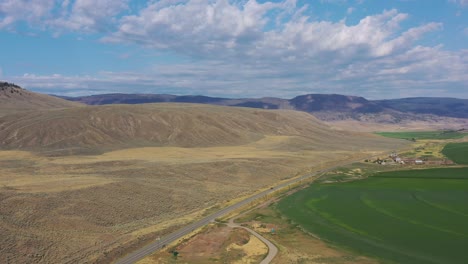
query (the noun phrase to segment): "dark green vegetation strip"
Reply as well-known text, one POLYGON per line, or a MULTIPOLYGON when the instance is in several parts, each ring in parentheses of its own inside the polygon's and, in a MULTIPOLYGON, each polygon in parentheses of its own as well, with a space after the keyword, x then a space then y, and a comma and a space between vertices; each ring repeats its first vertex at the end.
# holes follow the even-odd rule
POLYGON ((372 177, 393 178, 417 178, 440 179, 468 179, 468 168, 464 167, 460 168, 449 168, 451 169, 444 168, 422 169, 409 170, 401 171, 396 171, 382 172, 375 175, 372 177))
POLYGON ((458 164, 464 164, 468 165, 468 142, 463 142, 465 143, 450 143, 446 145, 442 151, 443 154, 451 160, 458 164))
POLYGON ((350 249, 360 254, 371 256, 391 262, 400 263, 466 263, 468 256, 468 168, 450 168, 410 171, 386 172, 364 180, 337 184, 315 184, 280 201, 278 209, 292 220, 323 239, 339 246, 350 249))
POLYGON ((454 139, 463 138, 463 137, 468 135, 468 133, 464 132, 456 131, 423 131, 419 132, 379 132, 375 134, 391 138, 406 139, 410 140, 413 139, 454 139))

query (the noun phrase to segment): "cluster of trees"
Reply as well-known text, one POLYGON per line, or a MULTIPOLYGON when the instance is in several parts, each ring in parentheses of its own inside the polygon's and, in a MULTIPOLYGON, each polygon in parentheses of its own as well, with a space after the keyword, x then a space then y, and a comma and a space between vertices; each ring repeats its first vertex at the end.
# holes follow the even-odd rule
POLYGON ((6 82, 0 82, 0 89, 1 87, 3 91, 5 87, 6 88, 11 87, 15 88, 22 89, 21 87, 15 84, 6 82))
POLYGON ((5 91, 5 94, 9 90, 11 94, 17 93, 21 95, 22 95, 22 91, 23 89, 19 86, 15 84, 6 82, 0 82, 0 89, 1 91, 5 91))

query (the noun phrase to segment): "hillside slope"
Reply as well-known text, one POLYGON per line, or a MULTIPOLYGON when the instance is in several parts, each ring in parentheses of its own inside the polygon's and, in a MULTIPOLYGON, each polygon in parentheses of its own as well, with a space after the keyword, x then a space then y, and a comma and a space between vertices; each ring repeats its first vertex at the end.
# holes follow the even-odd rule
POLYGON ((124 148, 147 146, 205 147, 214 146, 227 146, 247 144, 262 139, 267 135, 294 136, 310 139, 310 148, 344 149, 353 144, 353 140, 358 139, 353 134, 331 130, 328 126, 307 113, 284 110, 266 110, 190 104, 144 104, 142 105, 120 105, 94 106, 34 112, 5 116, 0 118, 0 143, 3 149, 20 149, 74 153, 99 152, 124 148))
POLYGON ((407 98, 387 100, 379 100, 375 102, 384 107, 396 110, 407 113, 431 114, 433 115, 450 117, 461 118, 468 118, 468 99, 446 98, 439 98, 419 97, 414 98, 407 98))
POLYGON ((207 104, 227 106, 232 106, 267 109, 293 109, 288 100, 284 99, 271 97, 259 98, 242 98, 236 99, 213 97, 198 95, 184 95, 180 96, 165 94, 127 94, 116 93, 112 94, 102 94, 76 97, 58 96, 57 97, 71 101, 78 102, 89 105, 127 104, 165 103, 184 103, 207 104))
POLYGON ((289 100, 285 99, 269 97, 263 98, 245 98, 235 99, 201 96, 187 96, 144 94, 103 94, 80 97, 62 97, 68 100, 94 105, 122 103, 129 104, 134 104, 168 102, 177 102, 194 103, 267 109, 286 109, 302 111, 312 114, 321 120, 328 122, 336 127, 347 130, 363 130, 370 131, 379 130, 418 129, 459 129, 468 127, 468 99, 442 98, 409 98, 385 100, 370 100, 357 96, 348 96, 336 94, 310 94, 298 96, 289 100))
POLYGON ((310 94, 306 95, 298 96, 288 101, 297 110, 308 112, 332 112, 355 113, 374 113, 381 112, 386 110, 385 108, 377 104, 362 97, 354 96, 349 96, 334 94, 310 94))
POLYGON ((65 108, 83 106, 83 104, 66 100, 52 96, 36 93, 26 90, 16 85, 10 83, 0 82, 0 116, 19 112, 41 110, 61 108, 65 108))

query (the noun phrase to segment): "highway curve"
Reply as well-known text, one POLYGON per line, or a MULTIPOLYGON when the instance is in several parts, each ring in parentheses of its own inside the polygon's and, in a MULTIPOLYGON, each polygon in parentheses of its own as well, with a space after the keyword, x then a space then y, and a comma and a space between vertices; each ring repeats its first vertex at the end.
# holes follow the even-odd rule
MULTIPOLYGON (((362 160, 362 158, 351 161, 347 161, 326 169, 304 175, 278 185, 273 188, 263 191, 237 203, 224 208, 217 212, 203 218, 161 238, 158 240, 152 242, 144 247, 137 250, 123 257, 115 262, 115 264, 130 264, 135 263, 138 261, 169 244, 208 224, 216 219, 226 215, 258 199, 266 196, 278 190, 311 177, 337 168, 349 164, 362 160)), ((385 153, 380 153, 381 155, 385 153)))
MULTIPOLYGON (((116 264, 131 264, 136 262, 169 244, 185 236, 193 231, 206 225, 214 220, 230 213, 252 202, 287 186, 324 172, 325 171, 319 171, 314 173, 308 174, 284 183, 273 188, 263 191, 235 204, 229 206, 217 212, 203 218, 180 229, 161 238, 125 256, 116 262, 116 264)), ((331 168, 327 170, 333 169, 331 168)))
POLYGON ((249 211, 230 219, 227 225, 232 228, 240 228, 244 229, 249 232, 263 242, 268 248, 268 253, 266 257, 259 263, 262 264, 269 264, 277 254, 278 252, 278 248, 270 241, 253 230, 249 228, 242 226, 238 224, 234 223, 234 220, 240 217, 246 213, 251 211, 250 209, 249 211))

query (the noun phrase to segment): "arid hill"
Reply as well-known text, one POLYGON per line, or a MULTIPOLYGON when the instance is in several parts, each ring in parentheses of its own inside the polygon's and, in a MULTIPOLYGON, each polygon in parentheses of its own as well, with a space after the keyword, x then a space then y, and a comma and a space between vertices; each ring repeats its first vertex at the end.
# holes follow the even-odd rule
POLYGON ((9 114, 21 112, 51 109, 74 107, 83 106, 83 104, 75 102, 71 102, 63 99, 52 96, 36 93, 29 91, 18 86, 14 84, 4 82, 0 82, 0 116, 3 116, 9 114))
POLYGON ((208 104, 266 109, 288 109, 302 111, 313 114, 317 118, 343 130, 353 130, 376 131, 407 129, 461 129, 468 127, 468 100, 451 98, 409 98, 386 100, 370 100, 357 96, 348 96, 336 94, 313 94, 301 95, 291 99, 285 99, 268 97, 262 98, 245 98, 235 99, 201 96, 184 96, 149 94, 103 94, 80 97, 61 97, 65 99, 92 105, 113 104, 135 104, 169 102, 178 102, 208 104))
POLYGON ((193 104, 162 103, 157 104, 89 106, 19 112, 0 117, 0 246, 0 263, 110 263, 130 250, 217 210, 233 200, 248 196, 296 176, 364 158, 385 152, 406 147, 410 141, 385 138, 375 135, 334 130, 308 113, 288 110, 273 110, 193 104))
POLYGON ((248 144, 259 140, 267 136, 295 136, 312 139, 313 144, 308 148, 345 148, 355 135, 349 133, 333 131, 326 125, 309 114, 301 112, 284 110, 266 110, 190 104, 144 104, 140 105, 115 105, 82 107, 23 113, 0 117, 0 144, 3 149, 15 149, 30 150, 60 154, 93 153, 125 148, 156 146, 195 147, 230 146, 248 144))

